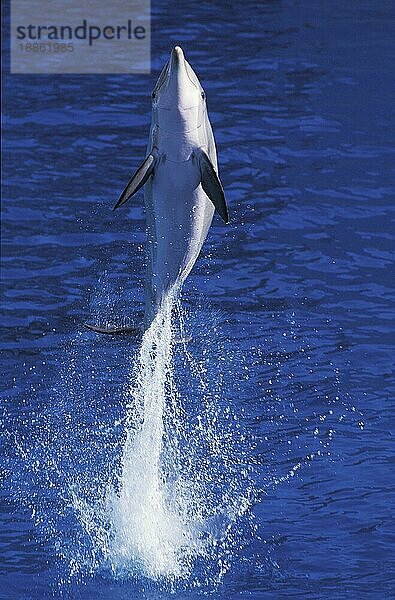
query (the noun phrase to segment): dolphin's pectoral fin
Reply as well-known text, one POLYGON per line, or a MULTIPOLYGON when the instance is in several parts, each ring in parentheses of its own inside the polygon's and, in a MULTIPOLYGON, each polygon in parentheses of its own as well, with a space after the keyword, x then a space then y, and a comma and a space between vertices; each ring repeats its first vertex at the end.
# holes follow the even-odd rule
POLYGON ((124 204, 146 183, 148 179, 153 173, 155 166, 157 162, 157 154, 155 148, 147 157, 139 168, 130 180, 114 207, 114 210, 120 206, 124 204))
POLYGON ((201 179, 201 184, 204 191, 225 223, 229 222, 228 212, 225 199, 223 188, 218 176, 209 158, 205 152, 201 150, 198 157, 201 179))

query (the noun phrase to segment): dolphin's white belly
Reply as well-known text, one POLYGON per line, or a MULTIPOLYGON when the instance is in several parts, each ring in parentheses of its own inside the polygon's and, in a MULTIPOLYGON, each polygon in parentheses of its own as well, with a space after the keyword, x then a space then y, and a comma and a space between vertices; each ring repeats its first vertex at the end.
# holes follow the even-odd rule
POLYGON ((182 284, 192 268, 199 254, 213 217, 214 208, 200 185, 200 174, 198 168, 192 159, 182 162, 173 163, 163 157, 156 169, 150 185, 146 187, 147 222, 149 251, 148 262, 148 281, 151 302, 157 307, 165 293, 176 284, 182 284))

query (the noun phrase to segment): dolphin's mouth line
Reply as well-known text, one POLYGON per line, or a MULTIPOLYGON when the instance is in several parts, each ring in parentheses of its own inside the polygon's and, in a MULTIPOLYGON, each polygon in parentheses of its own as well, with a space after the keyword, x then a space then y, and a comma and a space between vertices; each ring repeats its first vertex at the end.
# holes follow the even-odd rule
MULTIPOLYGON (((176 67, 176 69, 179 68, 184 69, 184 71, 190 82, 199 92, 199 87, 197 86, 195 81, 191 78, 188 68, 189 67, 190 68, 184 56, 183 55, 180 61, 176 67), (182 68, 181 66, 182 63, 182 68)), ((171 70, 172 63, 171 58, 168 62, 166 72, 166 85, 168 85, 172 76, 172 68, 171 70)))
POLYGON ((166 81, 168 77, 169 67, 169 60, 163 69, 153 91, 154 94, 158 93, 160 88, 161 88, 166 81))
MULTIPOLYGON (((190 76, 187 68, 185 68, 186 72, 187 76, 189 80, 198 92, 199 91, 200 91, 198 86, 196 84, 191 78, 190 76)), ((185 67, 185 63, 184 66, 185 67)))
MULTIPOLYGON (((180 112, 183 111, 195 109, 200 107, 199 106, 198 104, 190 106, 179 108, 178 109, 180 112)), ((156 105, 155 108, 156 110, 160 110, 169 111, 169 112, 174 110, 174 107, 169 108, 165 107, 162 107, 158 105, 156 105)))
MULTIPOLYGON (((172 76, 171 67, 171 60, 169 60, 164 67, 154 88, 153 93, 155 95, 159 94, 159 92, 163 87, 167 87, 170 83, 170 80, 172 76)), ((190 68, 184 56, 182 58, 182 67, 186 75, 190 82, 195 88, 198 92, 201 89, 191 77, 188 67, 190 68)))

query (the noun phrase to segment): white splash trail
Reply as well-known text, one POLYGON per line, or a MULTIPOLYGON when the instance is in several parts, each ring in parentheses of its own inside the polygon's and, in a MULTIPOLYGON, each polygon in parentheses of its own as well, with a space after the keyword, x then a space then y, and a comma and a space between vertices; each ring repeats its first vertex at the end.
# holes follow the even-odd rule
MULTIPOLYGON (((191 540, 186 523, 179 511, 179 506, 171 506, 170 495, 164 475, 165 469, 172 470, 172 465, 162 465, 162 455, 165 433, 164 424, 167 396, 174 396, 175 384, 173 380, 172 353, 172 310, 174 301, 172 297, 167 297, 151 326, 144 334, 134 370, 135 382, 131 390, 132 401, 129 410, 129 424, 122 459, 122 466, 119 484, 120 489, 110 495, 109 506, 111 517, 111 530, 109 554, 112 565, 116 571, 130 570, 130 564, 154 579, 165 576, 180 577, 183 570, 181 555, 185 560, 185 547, 191 540)), ((169 404, 175 403, 172 397, 169 404)))
MULTIPOLYGON (((65 546, 63 553, 69 560, 72 573, 110 569, 116 578, 146 578, 161 583, 194 586, 206 581, 219 582, 229 568, 233 549, 239 546, 238 518, 248 511, 250 486, 246 480, 248 473, 241 470, 244 460, 231 411, 227 406, 222 410, 220 405, 222 389, 217 367, 210 371, 208 357, 196 359, 188 346, 174 344, 177 337, 185 338, 184 319, 177 294, 167 297, 149 329, 145 332, 133 363, 126 395, 126 424, 119 463, 112 444, 103 479, 97 473, 90 482, 87 472, 74 474, 68 486, 70 502, 80 526, 77 530, 69 548, 65 546), (180 356, 175 357, 174 348, 180 349, 180 356)), ((97 448, 105 457, 106 445, 97 448)))

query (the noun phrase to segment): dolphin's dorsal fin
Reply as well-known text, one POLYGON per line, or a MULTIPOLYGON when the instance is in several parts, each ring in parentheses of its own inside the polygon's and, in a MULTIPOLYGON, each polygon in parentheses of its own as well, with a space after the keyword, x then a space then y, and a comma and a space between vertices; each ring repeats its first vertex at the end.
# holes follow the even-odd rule
POLYGON ((201 179, 201 184, 204 191, 225 223, 229 222, 228 212, 222 185, 212 163, 206 153, 202 150, 200 150, 198 156, 198 161, 201 179))
POLYGON ((155 147, 147 157, 132 177, 116 203, 113 210, 114 210, 124 204, 147 182, 148 178, 152 175, 158 159, 158 155, 155 147))

